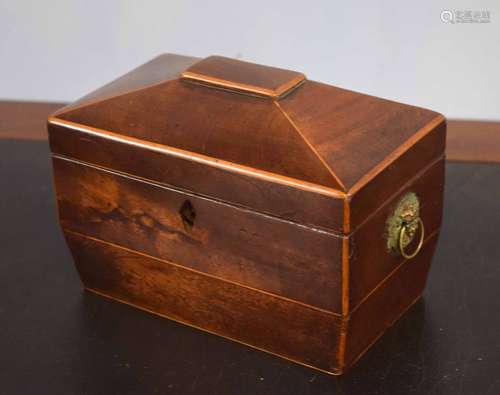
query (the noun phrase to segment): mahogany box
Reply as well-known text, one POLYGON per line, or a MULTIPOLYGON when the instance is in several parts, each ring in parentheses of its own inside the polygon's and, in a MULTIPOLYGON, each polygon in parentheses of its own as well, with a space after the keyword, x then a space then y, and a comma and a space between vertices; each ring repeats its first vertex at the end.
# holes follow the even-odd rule
POLYGON ((445 119, 442 114, 308 80, 302 73, 215 56, 202 59, 168 54, 155 59, 53 114, 48 121, 48 126, 60 223, 85 289, 334 375, 352 365, 422 294, 440 229, 444 176, 445 119))

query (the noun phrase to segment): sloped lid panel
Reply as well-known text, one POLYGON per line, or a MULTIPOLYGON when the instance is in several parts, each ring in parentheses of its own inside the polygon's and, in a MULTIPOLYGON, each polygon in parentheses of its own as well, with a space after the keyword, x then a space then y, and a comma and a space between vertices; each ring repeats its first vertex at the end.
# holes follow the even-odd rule
POLYGON ((183 82, 178 79, 169 82, 108 99, 91 105, 80 107, 60 115, 59 118, 77 123, 168 146, 291 178, 333 188, 340 188, 334 176, 290 122, 274 101, 183 82))
POLYGON ((199 58, 172 54, 163 54, 142 65, 98 89, 88 94, 74 102, 58 110, 54 115, 62 114, 82 106, 88 105, 94 103, 144 88, 178 78, 179 74, 187 68, 200 60, 199 58))
POLYGON ((298 89, 280 101, 280 106, 303 135, 311 144, 326 163, 332 169, 348 191, 375 167, 384 163, 385 159, 408 141, 432 121, 443 117, 432 111, 342 89, 312 81, 307 81, 298 89))

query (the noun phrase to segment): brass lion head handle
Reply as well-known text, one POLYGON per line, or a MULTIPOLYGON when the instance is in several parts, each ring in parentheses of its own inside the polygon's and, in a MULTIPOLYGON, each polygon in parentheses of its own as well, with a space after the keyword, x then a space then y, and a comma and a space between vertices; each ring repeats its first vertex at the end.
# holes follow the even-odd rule
POLYGON ((417 256, 423 245, 425 234, 425 229, 424 224, 420 217, 420 204, 418 198, 414 192, 409 192, 401 199, 393 213, 387 220, 387 248, 400 254, 406 259, 411 259, 417 256), (406 248, 416 236, 419 232, 419 240, 417 246, 413 252, 407 252, 406 248))

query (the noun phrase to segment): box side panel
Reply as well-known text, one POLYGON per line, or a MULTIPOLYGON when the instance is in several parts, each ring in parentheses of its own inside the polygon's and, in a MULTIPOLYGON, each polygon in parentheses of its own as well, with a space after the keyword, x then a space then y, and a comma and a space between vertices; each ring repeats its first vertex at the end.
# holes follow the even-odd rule
POLYGON ((431 163, 444 156, 446 133, 446 124, 444 118, 425 135, 399 156, 395 158, 390 157, 386 159, 390 164, 377 173, 367 175, 370 179, 358 190, 353 191, 353 195, 350 206, 350 231, 354 231, 370 215, 382 205, 407 182, 431 163))
POLYGON ((350 366, 397 320, 420 296, 424 288, 438 236, 434 235, 424 246, 420 254, 415 258, 406 262, 401 266, 388 278, 376 288, 372 294, 351 314, 347 327, 345 355, 345 365, 350 366))
POLYGON ((67 231, 65 235, 75 259, 77 267, 83 282, 87 288, 121 301, 147 310, 186 324, 226 337, 303 364, 332 373, 338 373, 336 360, 339 331, 339 317, 227 282, 169 263, 110 244, 67 231))
POLYGON ((183 192, 61 158, 53 158, 60 222, 65 229, 96 238, 225 279, 336 313, 341 312, 341 238, 327 232, 316 230, 183 192), (183 212, 188 205, 188 213, 183 212))
POLYGON ((236 205, 295 222, 338 232, 342 232, 344 219, 343 197, 338 198, 293 186, 239 173, 220 167, 215 167, 188 157, 170 154, 152 149, 146 145, 137 144, 131 141, 120 141, 97 134, 49 123, 48 127, 50 146, 53 153, 156 182, 172 186, 236 205))
MULTIPOLYGON (((349 265, 350 277, 350 298, 349 302, 350 310, 354 309, 375 287, 400 265, 406 261, 400 254, 388 249, 387 242, 387 222, 396 209, 403 196, 410 192, 415 193, 420 201, 420 216, 425 226, 424 240, 430 239, 439 229, 441 223, 444 187, 444 168, 445 160, 441 158, 424 169, 412 179, 383 206, 369 217, 350 237, 350 261, 349 265)), ((419 233, 407 248, 408 251, 414 251, 419 239, 419 233)))

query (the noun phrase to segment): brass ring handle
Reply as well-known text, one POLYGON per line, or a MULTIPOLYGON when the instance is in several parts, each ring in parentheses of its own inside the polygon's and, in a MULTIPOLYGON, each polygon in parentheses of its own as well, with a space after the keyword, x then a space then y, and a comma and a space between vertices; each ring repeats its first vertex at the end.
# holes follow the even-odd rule
POLYGON ((425 230, 423 222, 419 216, 414 220, 417 221, 420 228, 420 237, 418 245, 413 253, 409 254, 405 252, 403 245, 403 241, 405 237, 406 233, 406 229, 409 223, 403 223, 400 228, 398 240, 398 247, 400 254, 406 259, 411 259, 415 257, 420 251, 423 245, 424 240, 425 230))

